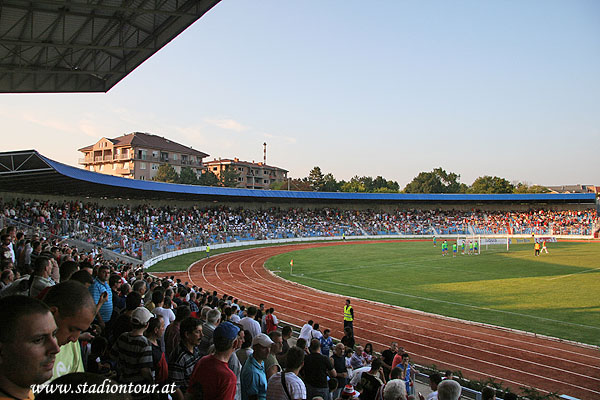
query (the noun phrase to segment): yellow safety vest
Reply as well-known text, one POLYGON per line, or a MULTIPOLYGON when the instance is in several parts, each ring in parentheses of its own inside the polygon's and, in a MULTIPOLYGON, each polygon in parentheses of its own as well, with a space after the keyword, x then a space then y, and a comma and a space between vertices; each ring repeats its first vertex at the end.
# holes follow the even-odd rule
POLYGON ((353 321, 352 312, 351 314, 352 306, 346 306, 345 304, 344 309, 344 321, 353 321))

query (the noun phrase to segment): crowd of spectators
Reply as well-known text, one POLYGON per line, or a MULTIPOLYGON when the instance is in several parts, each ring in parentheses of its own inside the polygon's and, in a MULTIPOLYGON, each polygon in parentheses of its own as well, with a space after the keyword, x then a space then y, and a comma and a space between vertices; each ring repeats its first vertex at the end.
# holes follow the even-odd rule
POLYGON ((15 200, 0 204, 3 215, 13 223, 19 223, 45 233, 50 237, 67 237, 83 240, 95 245, 140 259, 181 248, 238 241, 307 237, 381 235, 516 234, 591 235, 599 219, 595 209, 563 211, 541 210, 522 211, 442 210, 398 210, 392 213, 372 210, 345 210, 329 208, 312 209, 288 208, 273 208, 258 210, 244 208, 216 207, 202 208, 196 207, 182 208, 167 206, 102 206, 95 203, 75 201, 57 203, 38 200, 15 200))
MULTIPOLYGON (((84 252, 66 244, 59 238, 64 221, 76 220, 80 225, 91 224, 142 240, 150 240, 166 235, 248 234, 263 235, 269 232, 322 233, 337 235, 355 230, 340 230, 342 226, 378 229, 409 229, 413 232, 425 232, 426 225, 447 226, 463 222, 461 214, 437 211, 405 211, 392 214, 324 209, 318 211, 273 209, 265 211, 220 209, 109 208, 83 203, 50 204, 35 201, 2 205, 4 216, 29 226, 43 226, 55 231, 48 237, 25 233, 10 225, 1 232, 0 275, 0 345, 3 350, 0 367, 3 396, 21 399, 30 397, 30 386, 54 381, 63 383, 96 382, 98 375, 110 380, 110 384, 156 385, 160 393, 131 393, 133 399, 261 399, 274 400, 320 398, 405 400, 414 393, 415 369, 407 352, 395 342, 378 356, 370 343, 357 344, 349 327, 340 343, 334 344, 329 331, 311 320, 304 325, 297 340, 292 339, 290 326, 281 327, 273 307, 245 305, 231 296, 206 290, 174 278, 158 278, 144 272, 140 264, 106 260, 100 247, 84 252)), ((565 227, 591 222, 595 213, 537 213, 519 219, 520 223, 544 221, 565 227)), ((444 394, 444 384, 438 381, 431 389, 444 394)), ((460 393, 453 383, 448 393, 460 393)), ((53 398, 46 391, 39 398, 53 398)))

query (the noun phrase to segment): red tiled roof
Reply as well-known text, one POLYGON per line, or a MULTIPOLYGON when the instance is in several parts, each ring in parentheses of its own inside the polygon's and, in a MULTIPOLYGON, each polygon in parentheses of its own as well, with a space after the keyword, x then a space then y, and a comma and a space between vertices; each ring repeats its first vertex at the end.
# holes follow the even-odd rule
POLYGON ((279 170, 287 172, 289 171, 282 168, 261 163, 254 163, 250 162, 231 159, 220 159, 218 160, 206 161, 202 163, 206 166, 212 166, 224 164, 241 165, 257 168, 267 168, 279 170))
MULTIPOLYGON (((170 140, 163 137, 151 134, 139 132, 135 132, 112 139, 108 139, 117 147, 147 147, 150 149, 155 149, 187 154, 195 155, 203 158, 208 156, 208 154, 202 152, 170 140)), ((91 150, 93 146, 92 145, 79 149, 79 151, 91 150)))

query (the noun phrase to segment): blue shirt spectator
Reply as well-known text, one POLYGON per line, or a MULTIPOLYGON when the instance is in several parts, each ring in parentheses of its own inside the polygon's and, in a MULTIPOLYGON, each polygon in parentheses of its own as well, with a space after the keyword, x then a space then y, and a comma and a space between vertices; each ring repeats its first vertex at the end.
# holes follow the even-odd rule
POLYGON ((97 273, 97 276, 93 283, 89 289, 96 305, 105 291, 107 294, 107 298, 99 310, 99 315, 104 323, 107 323, 111 319, 113 311, 112 291, 107 280, 110 272, 108 266, 100 266, 97 273))
POLYGON ((251 354, 245 363, 241 373, 242 395, 242 400, 247 400, 254 395, 258 396, 258 400, 266 400, 267 380, 263 361, 259 362, 251 354))

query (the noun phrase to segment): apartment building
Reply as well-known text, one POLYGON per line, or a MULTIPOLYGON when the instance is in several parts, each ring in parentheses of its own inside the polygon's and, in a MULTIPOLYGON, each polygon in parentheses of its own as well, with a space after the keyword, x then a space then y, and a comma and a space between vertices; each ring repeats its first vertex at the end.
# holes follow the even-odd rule
POLYGON ((239 174, 238 183, 238 188, 259 189, 268 189, 271 183, 276 182, 286 181, 288 171, 278 167, 268 165, 263 162, 256 163, 254 162, 241 161, 237 158, 232 159, 216 159, 204 163, 207 169, 219 177, 222 172, 229 166, 233 166, 239 174))
POLYGON ((200 175, 204 169, 203 160, 208 154, 177 143, 163 137, 147 133, 135 132, 112 139, 102 138, 95 144, 79 149, 85 156, 79 159, 79 164, 83 165, 86 170, 133 179, 152 180, 161 164, 171 164, 179 174, 182 167, 189 167, 200 175))

